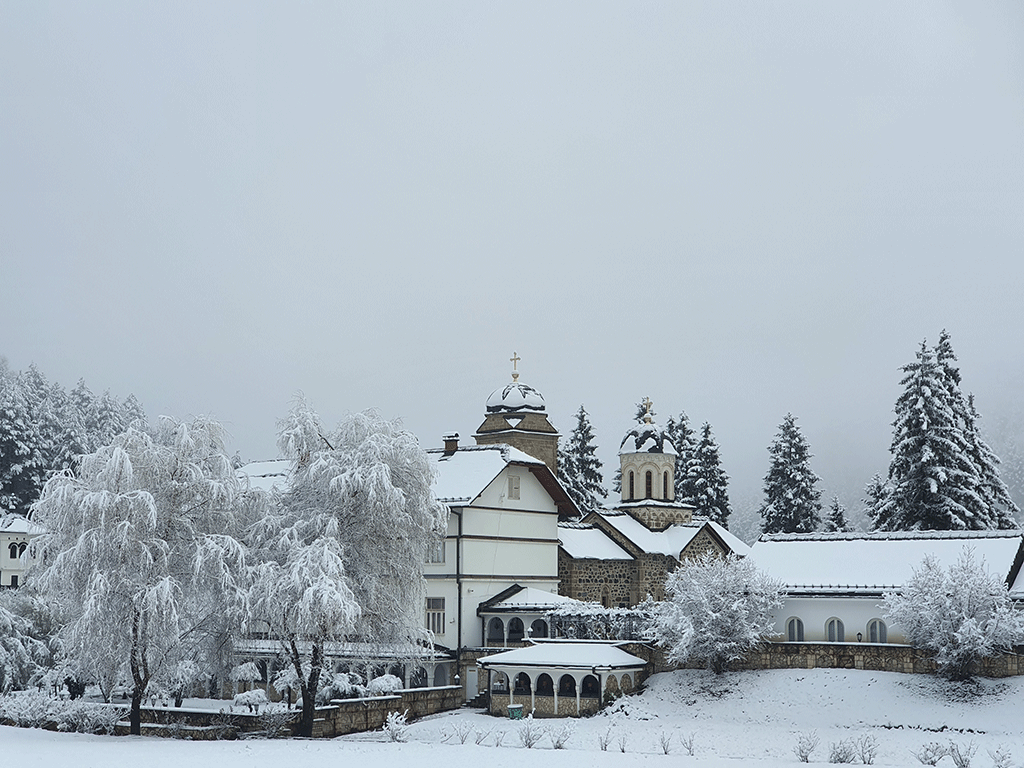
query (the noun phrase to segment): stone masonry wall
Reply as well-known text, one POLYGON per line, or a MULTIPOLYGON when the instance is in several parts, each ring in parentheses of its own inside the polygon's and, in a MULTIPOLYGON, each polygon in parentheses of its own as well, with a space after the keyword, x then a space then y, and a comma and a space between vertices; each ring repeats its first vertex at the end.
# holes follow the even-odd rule
POLYGON ((636 602, 637 586, 637 569, 634 561, 606 561, 590 559, 573 559, 560 550, 558 560, 560 582, 559 593, 578 600, 602 603, 607 589, 608 607, 617 607, 621 604, 631 606, 636 602))
POLYGON ((408 717, 412 719, 461 707, 464 698, 461 686, 446 686, 444 687, 413 689, 400 691, 394 695, 361 699, 332 701, 330 706, 317 709, 313 732, 314 737, 331 738, 349 733, 376 730, 380 729, 391 712, 408 712, 408 717))

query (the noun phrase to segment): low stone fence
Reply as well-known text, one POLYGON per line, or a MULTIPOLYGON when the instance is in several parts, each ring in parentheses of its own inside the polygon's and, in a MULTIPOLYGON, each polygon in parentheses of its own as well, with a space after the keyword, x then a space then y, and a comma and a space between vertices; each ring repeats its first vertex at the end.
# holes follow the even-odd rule
MULTIPOLYGON (((779 642, 764 644, 758 649, 747 654, 745 658, 732 664, 730 668, 735 670, 796 669, 855 669, 920 674, 931 674, 936 672, 936 664, 930 652, 904 645, 860 643, 817 643, 779 642)), ((1024 674, 1024 658, 1014 652, 982 660, 974 667, 974 674, 992 679, 1024 674)), ((663 649, 639 645, 635 647, 623 647, 628 652, 640 656, 653 665, 654 671, 661 672, 679 668, 703 668, 703 663, 680 665, 667 663, 663 649)))
POLYGON ((458 685, 397 691, 394 695, 347 700, 335 700, 327 707, 317 708, 313 729, 313 737, 331 738, 349 733, 376 730, 382 727, 389 713, 394 712, 400 713, 407 712, 410 719, 461 707, 464 700, 463 688, 458 685))
MULTIPOLYGON (((543 695, 539 694, 532 698, 530 694, 522 694, 512 696, 512 703, 523 706, 523 716, 531 714, 538 718, 543 717, 575 717, 581 715, 585 716, 596 714, 600 707, 600 700, 595 697, 580 697, 579 713, 577 711, 577 701, 574 695, 559 696, 557 702, 557 714, 555 710, 555 697, 551 695, 543 695)), ((510 702, 508 693, 491 691, 489 713, 498 716, 506 716, 510 702)))

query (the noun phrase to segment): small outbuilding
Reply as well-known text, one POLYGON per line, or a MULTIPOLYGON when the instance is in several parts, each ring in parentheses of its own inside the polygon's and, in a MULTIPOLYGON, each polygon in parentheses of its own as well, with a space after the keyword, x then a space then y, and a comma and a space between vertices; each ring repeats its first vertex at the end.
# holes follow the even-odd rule
POLYGON ((630 692, 648 675, 648 665, 644 660, 623 650, 615 643, 552 640, 480 658, 476 664, 488 675, 489 709, 490 714, 505 716, 510 706, 521 705, 524 714, 532 714, 537 717, 564 717, 594 714, 601 708, 607 694, 611 697, 630 692))

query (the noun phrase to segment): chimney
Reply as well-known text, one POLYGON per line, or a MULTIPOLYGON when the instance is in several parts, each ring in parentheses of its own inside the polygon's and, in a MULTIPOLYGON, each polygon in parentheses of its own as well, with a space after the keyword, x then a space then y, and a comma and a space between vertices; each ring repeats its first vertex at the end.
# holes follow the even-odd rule
POLYGON ((453 454, 458 450, 459 440, 459 433, 450 433, 443 436, 444 444, 444 455, 448 456, 453 454))

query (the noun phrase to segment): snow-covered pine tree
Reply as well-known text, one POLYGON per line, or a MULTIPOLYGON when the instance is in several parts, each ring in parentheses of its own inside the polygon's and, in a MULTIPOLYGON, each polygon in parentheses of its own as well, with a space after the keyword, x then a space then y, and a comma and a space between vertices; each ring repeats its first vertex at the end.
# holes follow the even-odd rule
POLYGON ((760 509, 764 533, 805 533, 817 530, 820 524, 821 492, 815 487, 820 478, 811 471, 809 461, 811 457, 809 446, 798 427, 792 414, 787 414, 769 449, 770 465, 764 481, 765 500, 760 509))
POLYGON ((85 674, 103 684, 108 697, 111 682, 123 675, 131 679, 130 731, 140 733, 140 708, 151 681, 165 673, 210 636, 242 622, 245 604, 245 550, 236 535, 252 518, 263 518, 263 493, 242 490, 223 447, 223 429, 217 423, 200 418, 187 425, 164 417, 154 430, 133 427, 117 436, 112 444, 82 458, 78 476, 63 472, 48 480, 33 516, 47 532, 32 543, 42 566, 33 581, 64 624, 59 636, 70 661, 85 674))
POLYGON ((903 391, 896 403, 889 478, 892 490, 874 520, 876 530, 938 530, 983 529, 989 527, 988 514, 980 494, 978 472, 969 455, 957 398, 951 394, 951 383, 958 375, 951 366, 948 350, 943 352, 944 361, 940 366, 926 342, 922 342, 916 361, 904 366, 903 391))
POLYGON ((837 495, 834 495, 831 502, 827 516, 825 517, 823 529, 826 532, 848 532, 853 530, 847 519, 845 507, 841 503, 837 495))
POLYGON ((1000 460, 988 445, 981 433, 979 423, 981 417, 976 410, 973 393, 967 397, 967 413, 966 436, 968 453, 979 474, 979 492, 988 514, 989 527, 1001 529, 1014 529, 1020 527, 1016 518, 1021 512, 1011 497, 1008 487, 1001 478, 999 471, 1000 460))
POLYGON ((694 496, 694 490, 687 477, 688 466, 695 447, 694 432, 690 426, 688 417, 685 412, 680 412, 678 419, 670 416, 667 421, 665 431, 676 451, 674 475, 674 481, 675 501, 682 503, 691 503, 694 496))
POLYGON ((867 518, 872 530, 878 529, 877 519, 891 492, 891 487, 886 479, 879 473, 875 473, 869 481, 864 490, 864 497, 860 500, 864 506, 864 514, 867 518))
POLYGON ((46 473, 45 460, 41 449, 42 441, 38 426, 33 418, 31 405, 19 377, 7 375, 0 379, 0 512, 9 511, 24 515, 39 495, 46 473))
POLYGON ((593 429, 583 405, 577 411, 577 422, 564 449, 559 449, 559 479, 582 514, 586 514, 600 507, 600 499, 607 498, 608 492, 604 487, 600 461, 597 457, 593 429))
POLYGON ((694 514, 718 523, 728 529, 728 519, 731 512, 728 494, 728 477, 721 466, 720 452, 709 423, 705 422, 702 427, 700 440, 692 452, 687 468, 686 485, 692 489, 692 494, 686 501, 696 507, 694 514))

